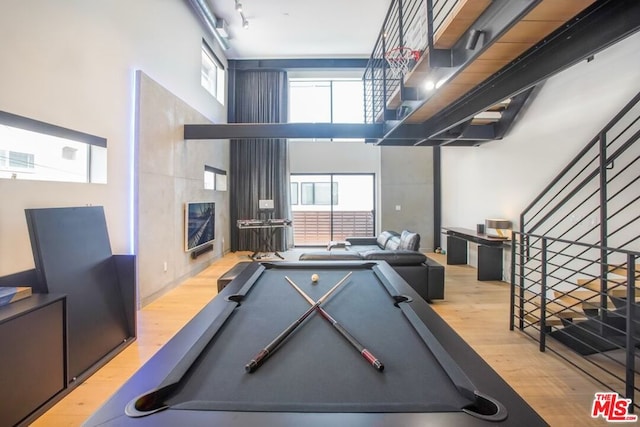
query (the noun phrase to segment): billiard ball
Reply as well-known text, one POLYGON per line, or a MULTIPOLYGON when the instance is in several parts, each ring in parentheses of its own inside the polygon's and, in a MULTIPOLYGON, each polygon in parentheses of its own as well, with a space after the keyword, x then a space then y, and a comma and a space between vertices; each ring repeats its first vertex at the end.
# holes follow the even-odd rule
POLYGON ((317 274, 313 274, 311 277, 312 282, 317 283, 319 279, 319 275, 317 274))

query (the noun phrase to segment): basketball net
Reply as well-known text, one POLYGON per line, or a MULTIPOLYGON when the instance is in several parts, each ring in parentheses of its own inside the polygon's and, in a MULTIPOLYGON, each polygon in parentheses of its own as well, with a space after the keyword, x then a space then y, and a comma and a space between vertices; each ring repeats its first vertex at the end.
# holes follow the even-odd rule
POLYGON ((412 60, 417 60, 419 56, 419 52, 407 47, 397 47, 386 52, 384 57, 389 66, 392 78, 401 79, 408 71, 412 60))

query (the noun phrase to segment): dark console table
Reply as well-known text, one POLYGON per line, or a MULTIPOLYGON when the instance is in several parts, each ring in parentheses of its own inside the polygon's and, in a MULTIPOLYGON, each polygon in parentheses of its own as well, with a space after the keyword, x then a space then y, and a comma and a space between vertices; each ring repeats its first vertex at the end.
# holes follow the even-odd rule
POLYGON ((481 281, 490 280, 502 280, 503 260, 503 248, 508 239, 493 237, 478 233, 474 230, 470 229, 454 227, 445 227, 442 232, 447 235, 447 264, 452 265, 468 264, 468 244, 469 242, 478 244, 478 257, 477 280, 481 281))

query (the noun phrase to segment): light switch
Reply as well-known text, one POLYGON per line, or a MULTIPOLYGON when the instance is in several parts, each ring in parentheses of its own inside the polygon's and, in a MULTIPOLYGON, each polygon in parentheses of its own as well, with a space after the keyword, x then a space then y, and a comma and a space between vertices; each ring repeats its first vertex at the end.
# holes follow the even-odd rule
POLYGON ((396 211, 401 211, 401 205, 396 205, 395 208, 396 211))

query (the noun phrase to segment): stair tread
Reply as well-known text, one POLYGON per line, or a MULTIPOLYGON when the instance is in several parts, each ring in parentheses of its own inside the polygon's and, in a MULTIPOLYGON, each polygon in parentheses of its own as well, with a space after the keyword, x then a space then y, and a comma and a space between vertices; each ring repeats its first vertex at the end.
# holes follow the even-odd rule
MULTIPOLYGON (((608 296, 618 298, 625 298, 627 290, 626 287, 626 280, 622 279, 608 279, 607 284, 608 288, 607 293, 608 296)), ((582 287, 598 293, 600 292, 600 283, 599 279, 578 279, 577 284, 582 287)), ((636 293, 639 294, 638 290, 640 290, 640 281, 636 285, 636 293)), ((640 294, 636 299, 640 298, 640 294)))
MULTIPOLYGON (((529 313, 524 316, 527 321, 532 324, 539 324, 540 320, 540 318, 539 313, 535 314, 533 313, 529 313)), ((560 318, 554 317, 547 317, 546 320, 545 324, 548 326, 558 326, 562 325, 562 321, 560 318)))
MULTIPOLYGON (((608 272, 612 274, 626 276, 628 270, 625 262, 625 264, 616 265, 612 264, 608 265, 608 272)), ((635 267, 636 277, 640 277, 640 264, 635 264, 635 267)))
MULTIPOLYGON (((584 318, 585 315, 577 307, 567 307, 567 305, 560 304, 553 302, 546 302, 546 308, 547 316, 556 316, 562 318, 584 318)), ((530 302, 536 309, 540 309, 540 305, 536 302, 530 302)))

